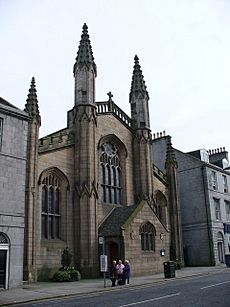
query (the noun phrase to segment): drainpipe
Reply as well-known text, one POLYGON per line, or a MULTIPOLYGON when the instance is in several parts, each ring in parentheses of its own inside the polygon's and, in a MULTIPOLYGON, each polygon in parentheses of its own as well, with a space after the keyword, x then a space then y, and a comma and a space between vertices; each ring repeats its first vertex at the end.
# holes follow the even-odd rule
POLYGON ((210 265, 214 266, 215 264, 214 256, 213 239, 211 225, 211 220, 210 207, 210 203, 208 195, 208 188, 207 175, 206 168, 203 164, 201 167, 203 184, 203 188, 205 203, 206 214, 207 224, 208 233, 209 243, 209 251, 210 261, 210 265))

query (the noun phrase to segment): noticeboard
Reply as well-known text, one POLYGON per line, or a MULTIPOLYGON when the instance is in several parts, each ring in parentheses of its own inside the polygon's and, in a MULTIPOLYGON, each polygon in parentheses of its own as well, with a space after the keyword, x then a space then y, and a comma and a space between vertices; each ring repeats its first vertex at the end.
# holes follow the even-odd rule
POLYGON ((107 255, 100 255, 100 271, 103 272, 107 272, 108 268, 108 266, 107 255))

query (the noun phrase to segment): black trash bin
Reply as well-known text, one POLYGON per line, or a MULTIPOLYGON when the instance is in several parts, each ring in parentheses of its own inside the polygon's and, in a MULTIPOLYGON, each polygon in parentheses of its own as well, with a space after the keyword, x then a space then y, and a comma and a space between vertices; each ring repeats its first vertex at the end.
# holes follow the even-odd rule
POLYGON ((225 255, 225 263, 227 267, 230 267, 230 254, 226 254, 228 255, 225 255))
POLYGON ((165 278, 174 278, 175 276, 175 263, 172 261, 166 261, 168 262, 164 262, 164 272, 165 278))

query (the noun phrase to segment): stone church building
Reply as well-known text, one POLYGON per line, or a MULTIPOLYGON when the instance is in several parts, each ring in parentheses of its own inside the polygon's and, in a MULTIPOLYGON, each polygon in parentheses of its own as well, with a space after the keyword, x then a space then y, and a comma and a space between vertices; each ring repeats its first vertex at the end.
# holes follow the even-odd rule
POLYGON ((39 139, 41 121, 34 77, 32 80, 25 109, 31 119, 29 125, 26 188, 25 223, 24 278, 33 281, 43 278, 44 272, 52 272, 61 266, 61 254, 67 246, 73 253, 73 263, 80 271, 83 277, 95 277, 99 275, 99 259, 103 249, 108 258, 109 267, 113 259, 129 259, 133 275, 149 274, 163 271, 163 262, 169 260, 183 262, 177 180, 175 156, 171 144, 168 144, 166 163, 166 175, 156 168, 152 159, 152 134, 150 129, 149 106, 149 98, 138 57, 135 56, 129 101, 131 109, 131 118, 120 109, 112 99, 112 94, 108 92, 108 100, 103 102, 95 102, 95 85, 97 70, 88 33, 88 25, 84 24, 73 72, 75 83, 73 108, 67 112, 67 127, 39 139), (104 243, 102 247, 101 239, 104 243))

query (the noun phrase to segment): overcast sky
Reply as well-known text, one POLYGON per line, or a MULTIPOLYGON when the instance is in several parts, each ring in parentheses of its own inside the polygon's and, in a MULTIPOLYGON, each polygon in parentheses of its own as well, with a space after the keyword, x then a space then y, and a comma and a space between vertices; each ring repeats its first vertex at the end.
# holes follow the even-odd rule
POLYGON ((171 135, 174 147, 183 151, 188 151, 201 148, 212 149, 225 146, 230 152, 229 120, 230 110, 230 0, 91 0, 85 1, 71 0, 0 0, 0 96, 22 109, 24 108, 32 76, 36 79, 39 104, 42 121, 40 137, 66 127, 67 111, 74 106, 74 88, 73 69, 83 24, 87 23, 98 74, 96 81, 96 101, 104 101, 108 99, 107 93, 111 91, 116 104, 130 116, 129 94, 135 54, 138 55, 150 98, 149 104, 152 132, 159 132, 164 130, 171 135))

